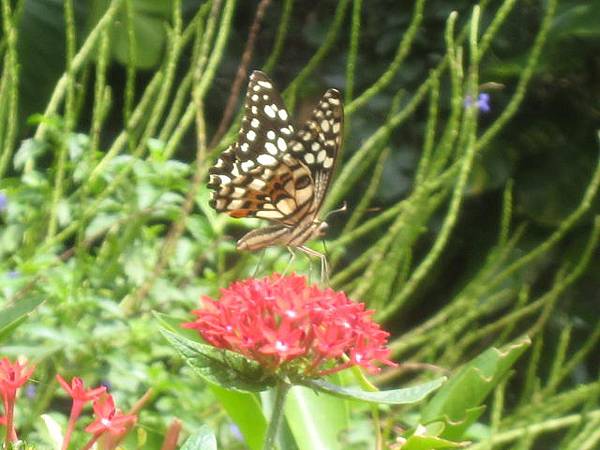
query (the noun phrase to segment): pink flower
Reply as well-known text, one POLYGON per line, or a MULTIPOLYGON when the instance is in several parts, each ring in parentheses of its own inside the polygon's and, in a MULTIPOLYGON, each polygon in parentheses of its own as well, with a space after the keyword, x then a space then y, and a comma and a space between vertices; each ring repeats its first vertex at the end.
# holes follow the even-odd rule
POLYGON ((16 441, 17 437, 13 422, 14 414, 14 409, 17 389, 26 383, 34 370, 34 366, 27 366, 18 362, 13 363, 5 357, 0 360, 0 393, 2 396, 4 408, 5 416, 3 423, 6 425, 7 429, 5 445, 8 449, 8 443, 16 441))
POLYGON ((0 360, 0 391, 4 397, 4 395, 10 395, 14 396, 16 394, 16 390, 26 383, 36 367, 33 366, 28 367, 24 364, 20 364, 17 360, 14 364, 7 358, 5 357, 0 360))
POLYGON ((389 334, 381 329, 371 318, 372 311, 365 310, 364 304, 350 301, 345 293, 308 285, 305 277, 295 275, 283 276, 277 274, 261 279, 249 279, 234 283, 222 291, 218 301, 204 296, 201 301, 204 308, 193 311, 197 320, 182 325, 187 328, 196 329, 203 339, 216 347, 234 351, 256 361, 271 373, 280 372, 285 374, 317 377, 339 371, 351 365, 359 365, 372 372, 378 372, 377 362, 395 366, 389 359, 389 350, 386 346, 389 334))
POLYGON ((83 381, 78 377, 73 377, 70 385, 57 373, 56 379, 67 393, 72 397, 73 401, 69 420, 66 432, 63 441, 62 450, 66 450, 68 448, 75 425, 76 422, 80 415, 84 405, 89 401, 95 401, 100 395, 106 391, 106 387, 102 386, 97 388, 86 390, 84 387, 83 381))
POLYGON ((85 390, 83 381, 78 377, 73 377, 70 385, 57 373, 56 379, 67 393, 71 396, 74 402, 80 402, 84 403, 95 400, 103 393, 106 391, 106 386, 101 386, 96 388, 85 390))
POLYGON ((113 435, 117 435, 125 432, 128 426, 134 423, 138 418, 134 415, 126 415, 117 410, 115 406, 113 397, 109 394, 103 394, 93 402, 93 407, 95 415, 95 420, 85 428, 85 431, 95 435, 99 435, 107 431, 113 435))

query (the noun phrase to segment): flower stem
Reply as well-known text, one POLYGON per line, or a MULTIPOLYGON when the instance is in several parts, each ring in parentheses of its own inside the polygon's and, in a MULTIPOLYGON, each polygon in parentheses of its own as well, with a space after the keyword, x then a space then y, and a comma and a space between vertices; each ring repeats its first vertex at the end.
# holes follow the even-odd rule
POLYGON ((10 443, 17 441, 17 437, 13 422, 14 418, 14 412, 15 394, 7 394, 4 400, 5 411, 6 421, 6 426, 5 445, 7 449, 10 448, 10 443))
POLYGON ((275 439, 284 414, 284 404, 286 395, 291 387, 290 384, 283 380, 279 380, 275 389, 275 400, 272 411, 271 419, 268 427, 263 450, 271 450, 275 448, 275 439))
POLYGON ((72 407, 68 424, 66 432, 64 436, 63 441, 62 450, 66 450, 68 448, 72 434, 73 430, 74 430, 75 424, 81 412, 83 406, 80 402, 74 401, 72 407))
POLYGON ((102 432, 95 433, 86 444, 83 448, 83 450, 89 450, 95 443, 98 439, 103 433, 105 431, 100 431, 102 432))

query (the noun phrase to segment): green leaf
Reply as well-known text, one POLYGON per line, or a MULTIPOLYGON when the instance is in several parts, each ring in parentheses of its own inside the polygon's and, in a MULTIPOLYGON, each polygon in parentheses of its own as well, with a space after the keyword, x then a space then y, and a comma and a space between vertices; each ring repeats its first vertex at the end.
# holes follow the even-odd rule
POLYGON ((430 450, 444 448, 456 448, 465 447, 465 443, 456 442, 433 436, 411 435, 402 446, 402 450, 430 450))
MULTIPOLYGON (((267 426, 267 421, 264 416, 260 403, 255 395, 250 393, 234 391, 227 387, 222 387, 217 383, 213 383, 211 379, 207 379, 202 374, 201 376, 208 384, 212 392, 231 418, 236 424, 240 430, 248 447, 253 450, 258 450, 263 447, 267 426)), ((169 332, 180 337, 188 342, 204 345, 199 343, 197 333, 193 330, 181 328, 181 324, 187 320, 180 318, 166 315, 158 312, 154 312, 154 316, 160 323, 164 331, 169 332)), ((193 362, 189 364, 194 368, 193 362)))
POLYGON ((237 392, 225 389, 215 384, 208 385, 212 392, 219 401, 227 413, 236 424, 244 437, 245 442, 251 450, 259 450, 263 448, 267 427, 267 421, 263 413, 260 402, 255 394, 237 392))
POLYGON ((191 317, 185 318, 174 316, 169 315, 162 313, 154 311, 153 314, 156 320, 158 320, 162 327, 178 335, 186 338, 192 341, 202 343, 197 332, 191 329, 184 328, 180 325, 193 319, 191 317))
POLYGON ((295 442, 300 450, 309 450, 317 448, 334 450, 345 448, 339 438, 341 432, 350 428, 348 407, 347 403, 331 396, 320 395, 312 390, 299 386, 294 386, 287 395, 285 407, 285 417, 294 437, 295 442))
POLYGON ((349 400, 355 400, 373 403, 384 404, 409 404, 419 402, 432 392, 440 387, 446 380, 445 376, 432 381, 407 388, 373 392, 369 392, 351 388, 344 388, 327 382, 322 380, 316 380, 304 381, 303 384, 316 390, 349 400))
POLYGON ((20 300, 13 305, 0 311, 0 342, 10 335, 14 329, 16 329, 19 325, 25 321, 27 317, 37 306, 43 302, 43 298, 30 297, 20 300))
POLYGON ((48 149, 48 145, 44 142, 30 138, 23 141, 21 145, 16 152, 13 161, 15 169, 19 170, 23 168, 28 160, 35 160, 39 157, 48 149))
POLYGON ((49 436, 52 441, 54 448, 61 448, 64 438, 61 427, 50 415, 46 414, 42 414, 41 417, 46 427, 49 436))
POLYGON ((260 365, 236 353, 193 341, 161 327, 160 332, 182 356, 186 361, 199 376, 209 383, 240 392, 253 392, 265 390, 274 384, 274 378, 266 376, 260 365))
POLYGON ((445 419, 448 425, 441 436, 450 439, 460 439, 465 431, 479 416, 483 411, 482 403, 487 396, 500 381, 514 363, 528 347, 532 341, 526 336, 519 340, 500 349, 490 348, 460 368, 457 372, 422 410, 421 422, 427 422, 439 419, 445 419))
POLYGON ((212 431, 206 424, 200 427, 199 431, 188 438, 185 442, 181 448, 181 450, 217 450, 217 444, 215 435, 212 431))

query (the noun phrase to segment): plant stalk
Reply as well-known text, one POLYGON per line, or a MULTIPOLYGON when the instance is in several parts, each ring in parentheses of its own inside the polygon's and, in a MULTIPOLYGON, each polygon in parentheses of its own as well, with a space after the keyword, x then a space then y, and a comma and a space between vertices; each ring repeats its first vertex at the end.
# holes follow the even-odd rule
POLYGON ((283 380, 280 380, 275 388, 275 401, 273 407, 271 418, 267 431, 263 448, 263 450, 271 450, 275 449, 275 441, 284 413, 284 405, 286 396, 291 386, 290 384, 283 380))

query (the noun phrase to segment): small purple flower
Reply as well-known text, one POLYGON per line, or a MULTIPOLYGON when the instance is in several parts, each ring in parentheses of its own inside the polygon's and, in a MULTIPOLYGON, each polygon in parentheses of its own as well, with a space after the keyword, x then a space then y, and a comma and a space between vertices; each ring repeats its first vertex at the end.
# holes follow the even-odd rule
MULTIPOLYGON (((490 101, 490 94, 483 92, 478 95, 478 99, 475 103, 475 107, 482 112, 486 113, 491 110, 490 101)), ((473 99, 469 94, 464 101, 464 106, 469 107, 473 106, 473 99)))
POLYGON ((19 277, 20 276, 20 272, 16 270, 13 270, 6 273, 7 277, 11 279, 15 279, 19 277))
POLYGON ((37 391, 37 387, 34 385, 30 383, 26 385, 25 390, 25 394, 29 399, 33 399, 36 395, 37 391))
POLYGON ((5 193, 1 192, 0 193, 0 212, 2 212, 5 210, 6 210, 8 203, 8 198, 5 193))
POLYGON ((244 442, 244 438, 238 426, 234 423, 230 423, 229 426, 230 431, 232 435, 237 441, 244 442))

